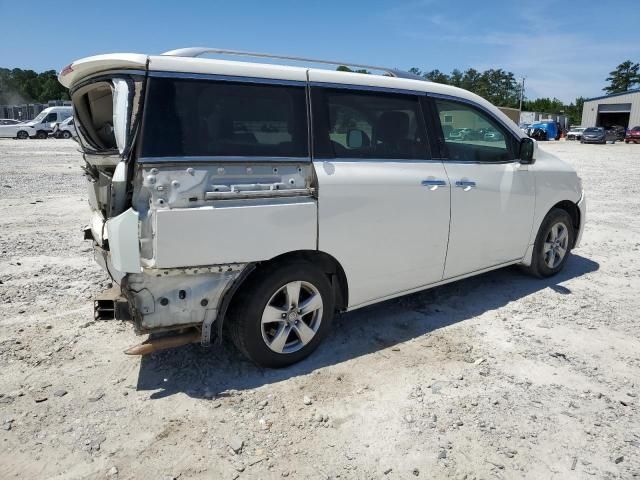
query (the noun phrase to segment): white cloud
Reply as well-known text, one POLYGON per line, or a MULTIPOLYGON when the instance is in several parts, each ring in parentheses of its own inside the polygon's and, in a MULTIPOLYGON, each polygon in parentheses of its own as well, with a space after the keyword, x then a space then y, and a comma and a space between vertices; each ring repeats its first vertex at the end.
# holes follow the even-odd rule
MULTIPOLYGON (((512 10, 500 12, 498 6, 496 12, 503 15, 504 23, 510 25, 502 30, 487 31, 486 21, 480 13, 471 11, 466 15, 453 18, 453 13, 448 15, 430 5, 426 9, 414 3, 409 10, 397 9, 388 19, 392 21, 398 35, 426 45, 432 51, 445 49, 452 57, 448 63, 459 68, 473 67, 477 69, 500 68, 511 71, 518 77, 526 77, 526 94, 528 98, 553 97, 569 102, 580 96, 588 97, 601 95, 608 73, 624 60, 640 57, 640 48, 636 42, 621 42, 617 40, 607 40, 607 36, 601 35, 597 41, 590 37, 586 26, 576 32, 576 25, 561 15, 549 15, 545 13, 546 7, 555 8, 558 2, 542 3, 538 1, 534 6, 514 5, 512 10)), ((447 69, 431 64, 428 69, 434 68, 447 69)))

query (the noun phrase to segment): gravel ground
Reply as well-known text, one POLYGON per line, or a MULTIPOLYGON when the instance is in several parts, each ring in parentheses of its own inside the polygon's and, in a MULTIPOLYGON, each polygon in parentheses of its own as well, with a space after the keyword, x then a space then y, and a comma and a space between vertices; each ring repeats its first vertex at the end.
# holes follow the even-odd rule
POLYGON ((327 478, 356 479, 453 478, 611 479, 640 477, 640 335, 637 318, 640 307, 640 145, 585 145, 555 141, 540 146, 574 164, 582 176, 589 203, 588 221, 581 248, 575 251, 564 272, 550 280, 535 280, 511 267, 346 314, 337 319, 333 333, 312 357, 288 370, 262 370, 247 362, 230 346, 203 349, 195 345, 142 358, 124 356, 121 351, 139 341, 128 324, 92 321, 92 295, 108 286, 108 279, 93 262, 90 245, 81 240, 80 228, 89 220, 80 156, 71 140, 0 140, 0 466, 2 479, 160 478, 189 479, 327 478))

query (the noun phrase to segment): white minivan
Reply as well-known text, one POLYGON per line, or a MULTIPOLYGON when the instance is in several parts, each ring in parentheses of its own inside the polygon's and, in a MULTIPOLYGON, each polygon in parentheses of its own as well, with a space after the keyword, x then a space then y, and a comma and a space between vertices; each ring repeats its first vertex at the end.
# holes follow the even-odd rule
MULTIPOLYGON (((554 275, 565 266, 571 250, 578 246, 585 222, 586 203, 580 179, 568 164, 543 151, 494 105, 465 90, 422 80, 407 73, 377 67, 355 66, 383 71, 383 76, 314 68, 199 58, 210 53, 249 55, 245 52, 193 48, 171 51, 162 55, 112 54, 83 58, 62 69, 58 80, 70 89, 79 141, 84 152, 92 217, 84 237, 93 241, 96 258, 113 279, 116 287, 95 301, 95 318, 131 319, 137 333, 152 333, 147 341, 128 352, 141 354, 195 341, 206 345, 228 333, 239 349, 254 362, 269 367, 284 367, 308 356, 328 333, 335 314, 517 263, 539 278, 554 275), (471 133, 460 138, 446 134, 460 128, 471 133), (489 130, 499 133, 488 140, 483 133, 489 130)), ((327 63, 317 60, 249 54, 253 57, 327 63)))
POLYGON ((43 139, 48 137, 49 133, 53 131, 54 126, 72 116, 73 112, 73 107, 69 106, 61 106, 57 107, 48 107, 43 110, 32 120, 12 125, 6 125, 0 126, 0 138, 14 138, 23 139, 34 138, 43 139))

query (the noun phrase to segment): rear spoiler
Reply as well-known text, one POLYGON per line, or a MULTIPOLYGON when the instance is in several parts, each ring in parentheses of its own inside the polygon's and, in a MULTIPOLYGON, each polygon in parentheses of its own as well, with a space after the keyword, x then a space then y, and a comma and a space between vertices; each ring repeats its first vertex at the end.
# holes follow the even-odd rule
POLYGON ((123 69, 128 70, 146 70, 147 64, 148 56, 143 54, 123 53, 97 55, 80 59, 63 68, 58 76, 58 81, 67 88, 71 88, 75 84, 89 76, 102 71, 123 69))

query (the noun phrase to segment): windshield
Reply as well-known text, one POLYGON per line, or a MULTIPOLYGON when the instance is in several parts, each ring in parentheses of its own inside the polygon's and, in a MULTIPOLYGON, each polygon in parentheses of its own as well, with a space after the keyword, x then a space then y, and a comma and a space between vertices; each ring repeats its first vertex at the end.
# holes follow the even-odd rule
POLYGON ((38 123, 39 123, 47 116, 48 112, 47 110, 44 110, 38 114, 31 122, 38 123))
POLYGON ((636 126, 632 128, 632 131, 640 131, 640 126, 636 126))

